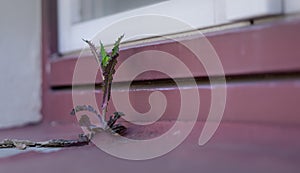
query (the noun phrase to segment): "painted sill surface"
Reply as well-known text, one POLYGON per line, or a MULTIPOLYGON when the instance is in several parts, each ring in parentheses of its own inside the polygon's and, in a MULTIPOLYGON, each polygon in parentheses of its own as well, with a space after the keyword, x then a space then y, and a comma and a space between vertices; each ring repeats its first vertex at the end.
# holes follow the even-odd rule
MULTIPOLYGON (((205 146, 198 146, 197 141, 203 125, 203 122, 198 122, 192 132, 186 140, 174 150, 164 156, 154 159, 143 161, 130 161, 116 158, 102 151, 94 145, 73 148, 69 148, 50 152, 40 152, 32 151, 8 157, 4 157, 0 158, 0 172, 43 172, 47 173, 54 172, 106 172, 150 172, 203 172, 264 172, 269 171, 277 173, 282 172, 296 173, 300 171, 299 165, 300 157, 300 140, 298 137, 300 133, 299 127, 293 126, 277 126, 257 124, 227 123, 222 123, 214 137, 205 146)), ((9 130, 0 132, 0 138, 6 138, 10 137, 19 138, 27 138, 39 140, 57 137, 75 136, 81 130, 73 125, 60 125, 52 126, 45 124, 40 125, 9 130)), ((160 122, 151 130, 145 130, 142 135, 149 135, 151 131, 156 131, 162 127, 165 127, 167 122, 160 122)))

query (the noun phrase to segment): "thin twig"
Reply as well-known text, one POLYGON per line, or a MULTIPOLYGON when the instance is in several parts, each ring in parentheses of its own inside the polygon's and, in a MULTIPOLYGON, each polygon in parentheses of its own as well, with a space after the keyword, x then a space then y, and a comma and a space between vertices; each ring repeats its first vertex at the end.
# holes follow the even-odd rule
POLYGON ((3 148, 17 148, 23 150, 29 147, 39 147, 39 148, 43 147, 47 148, 62 147, 74 147, 87 145, 90 143, 90 139, 88 136, 81 134, 80 134, 78 139, 74 140, 58 139, 54 139, 46 141, 39 142, 35 142, 27 140, 8 139, 6 139, 1 142, 0 143, 0 149, 3 148))

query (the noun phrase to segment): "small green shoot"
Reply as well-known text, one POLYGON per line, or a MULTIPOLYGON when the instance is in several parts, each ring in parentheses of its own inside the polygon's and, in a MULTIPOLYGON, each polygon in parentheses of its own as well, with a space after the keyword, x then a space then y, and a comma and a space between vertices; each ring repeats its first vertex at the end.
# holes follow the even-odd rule
POLYGON ((115 41, 114 45, 110 54, 106 51, 104 45, 100 41, 100 53, 94 44, 90 41, 82 39, 89 45, 91 51, 97 62, 102 75, 103 82, 102 87, 103 96, 101 104, 102 116, 90 105, 85 105, 77 106, 72 110, 71 114, 74 115, 78 112, 85 111, 91 112, 96 115, 99 119, 103 127, 98 127, 92 124, 91 123, 87 115, 82 115, 79 121, 80 125, 87 128, 90 132, 90 139, 97 132, 105 130, 108 130, 114 133, 122 135, 125 134, 127 128, 120 124, 115 124, 119 118, 125 115, 121 112, 115 112, 114 115, 110 116, 108 121, 106 121, 107 107, 110 99, 111 93, 111 89, 113 78, 115 71, 115 67, 117 63, 117 59, 119 55, 119 48, 121 41, 124 37, 124 34, 115 41), (99 128, 102 129, 103 130, 99 130, 99 128))

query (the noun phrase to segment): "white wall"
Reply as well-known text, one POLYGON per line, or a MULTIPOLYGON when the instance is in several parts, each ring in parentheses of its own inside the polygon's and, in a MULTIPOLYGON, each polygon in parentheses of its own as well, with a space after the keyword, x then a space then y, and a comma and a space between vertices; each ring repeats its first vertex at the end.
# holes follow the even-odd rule
POLYGON ((41 20, 41 4, 40 0, 0 0, 0 111, 0 128, 24 125, 25 124, 39 121, 41 117, 40 111, 41 107, 41 55, 40 51, 41 41, 41 20))

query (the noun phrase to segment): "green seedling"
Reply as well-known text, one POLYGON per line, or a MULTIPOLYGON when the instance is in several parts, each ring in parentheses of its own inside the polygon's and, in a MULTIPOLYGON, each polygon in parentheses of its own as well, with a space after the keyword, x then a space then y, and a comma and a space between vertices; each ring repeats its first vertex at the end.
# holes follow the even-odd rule
POLYGON ((100 120, 102 127, 98 127, 92 124, 91 123, 87 115, 82 115, 79 120, 79 124, 84 127, 86 127, 91 134, 90 137, 91 137, 96 133, 100 131, 109 131, 118 134, 123 135, 126 131, 126 127, 120 124, 116 124, 117 120, 125 115, 121 112, 116 112, 109 117, 108 121, 106 121, 107 107, 110 100, 111 94, 111 90, 113 78, 115 71, 115 67, 117 63, 117 59, 119 56, 119 48, 122 38, 123 40, 124 35, 121 35, 115 42, 111 53, 108 53, 105 49, 104 45, 100 41, 100 51, 98 51, 96 47, 92 42, 87 40, 82 40, 89 45, 90 49, 98 64, 101 72, 101 76, 103 81, 102 86, 103 97, 102 98, 101 106, 102 116, 92 106, 88 105, 83 105, 77 106, 72 110, 71 114, 74 115, 78 112, 85 111, 91 112, 97 116, 100 120))

